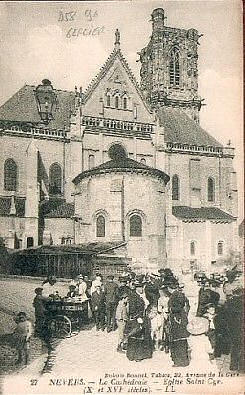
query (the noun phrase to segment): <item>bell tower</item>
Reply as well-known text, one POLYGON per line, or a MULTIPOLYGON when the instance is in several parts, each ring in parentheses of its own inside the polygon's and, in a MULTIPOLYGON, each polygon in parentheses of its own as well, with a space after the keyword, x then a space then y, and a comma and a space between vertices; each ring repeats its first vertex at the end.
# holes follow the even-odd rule
POLYGON ((166 17, 162 8, 153 9, 151 16, 152 26, 152 33, 149 44, 139 52, 141 65, 140 75, 141 77, 141 88, 148 103, 154 108, 161 106, 180 108, 186 112, 186 114, 198 123, 199 121, 199 113, 202 101, 198 94, 198 67, 197 63, 198 57, 197 49, 199 44, 198 40, 201 36, 196 29, 181 29, 164 26, 166 17))

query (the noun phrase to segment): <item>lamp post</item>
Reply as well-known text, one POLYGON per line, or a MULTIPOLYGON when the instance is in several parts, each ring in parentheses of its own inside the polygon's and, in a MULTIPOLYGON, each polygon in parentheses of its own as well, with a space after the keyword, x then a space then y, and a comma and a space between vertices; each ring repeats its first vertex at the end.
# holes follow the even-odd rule
POLYGON ((36 88, 35 93, 38 106, 38 110, 41 118, 44 123, 47 124, 53 119, 53 108, 56 101, 56 95, 54 91, 53 87, 51 83, 48 79, 44 79, 40 85, 36 88))

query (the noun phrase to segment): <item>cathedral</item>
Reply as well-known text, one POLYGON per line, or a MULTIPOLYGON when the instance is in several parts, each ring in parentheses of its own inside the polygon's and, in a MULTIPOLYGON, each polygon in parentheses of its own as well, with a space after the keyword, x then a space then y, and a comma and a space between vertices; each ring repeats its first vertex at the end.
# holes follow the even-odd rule
POLYGON ((198 93, 198 48, 200 35, 197 30, 191 28, 187 30, 165 26, 164 9, 158 8, 152 11, 152 32, 149 43, 138 52, 141 64, 139 85, 120 49, 120 32, 116 29, 114 46, 107 60, 85 91, 76 87, 73 92, 60 90, 45 78, 39 86, 25 85, 0 107, 1 168, 0 175, 0 235, 8 248, 24 250, 43 245, 67 245, 77 247, 95 243, 115 245, 114 255, 121 256, 120 246, 124 246, 124 257, 130 262, 131 266, 153 271, 165 266, 184 271, 192 269, 211 271, 220 262, 226 262, 232 251, 238 250, 236 173, 233 167, 234 149, 229 145, 222 145, 199 125, 199 115, 203 102, 198 93))

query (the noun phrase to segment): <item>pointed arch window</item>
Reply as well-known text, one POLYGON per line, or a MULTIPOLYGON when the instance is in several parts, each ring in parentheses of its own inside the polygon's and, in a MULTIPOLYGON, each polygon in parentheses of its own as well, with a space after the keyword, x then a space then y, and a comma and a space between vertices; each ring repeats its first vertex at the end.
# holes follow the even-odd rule
POLYGON ((135 214, 131 216, 129 221, 130 223, 130 236, 133 237, 142 237, 142 220, 140 216, 135 214))
POLYGON ((180 184, 178 175, 174 175, 172 178, 172 200, 179 200, 180 196, 180 184))
POLYGON ((58 163, 54 163, 50 166, 49 173, 49 193, 52 195, 58 195, 62 193, 62 172, 61 167, 58 163))
POLYGON ((208 180, 208 201, 210 202, 214 202, 215 200, 215 183, 213 178, 209 177, 208 180))
POLYGON ((170 53, 169 72, 170 81, 170 85, 175 86, 179 86, 180 84, 180 65, 179 52, 178 48, 174 47, 170 53))
POLYGON ((16 162, 12 159, 7 159, 4 164, 4 189, 8 191, 16 191, 17 189, 17 172, 18 170, 16 162))
POLYGON ((126 110, 127 108, 127 99, 125 96, 123 99, 123 109, 126 110))
POLYGON ((196 245, 195 241, 191 241, 190 244, 190 254, 191 256, 195 256, 196 252, 196 245))
POLYGON ((95 159, 94 155, 92 154, 90 155, 89 156, 89 170, 93 168, 94 167, 95 159))
POLYGON ((117 95, 115 98, 115 108, 118 109, 119 107, 119 98, 117 95))
POLYGON ((99 215, 96 219, 96 237, 105 237, 105 217, 103 215, 99 215))
POLYGON ((146 159, 145 158, 141 158, 140 162, 143 164, 146 164, 146 159))
POLYGON ((111 103, 111 99, 110 95, 107 95, 106 101, 107 105, 107 107, 110 107, 111 103))

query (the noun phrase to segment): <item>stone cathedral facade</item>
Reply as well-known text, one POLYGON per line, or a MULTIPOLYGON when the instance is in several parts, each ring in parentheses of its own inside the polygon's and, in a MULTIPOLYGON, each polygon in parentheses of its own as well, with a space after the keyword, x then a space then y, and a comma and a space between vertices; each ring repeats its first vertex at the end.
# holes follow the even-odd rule
POLYGON ((43 244, 69 244, 78 246, 93 242, 108 243, 124 247, 124 254, 134 267, 153 270, 167 265, 177 270, 188 270, 192 267, 209 270, 238 248, 237 225, 237 196, 236 173, 233 167, 234 149, 229 145, 223 146, 199 125, 199 117, 202 101, 198 94, 198 41, 200 36, 195 29, 184 30, 165 26, 164 10, 156 8, 152 13, 152 33, 149 43, 139 52, 141 67, 139 85, 136 80, 120 48, 120 33, 116 30, 113 51, 85 91, 75 88, 74 92, 59 90, 47 79, 37 86, 26 85, 13 95, 0 109, 0 154, 1 160, 0 183, 0 234, 9 248, 24 249, 43 244))

